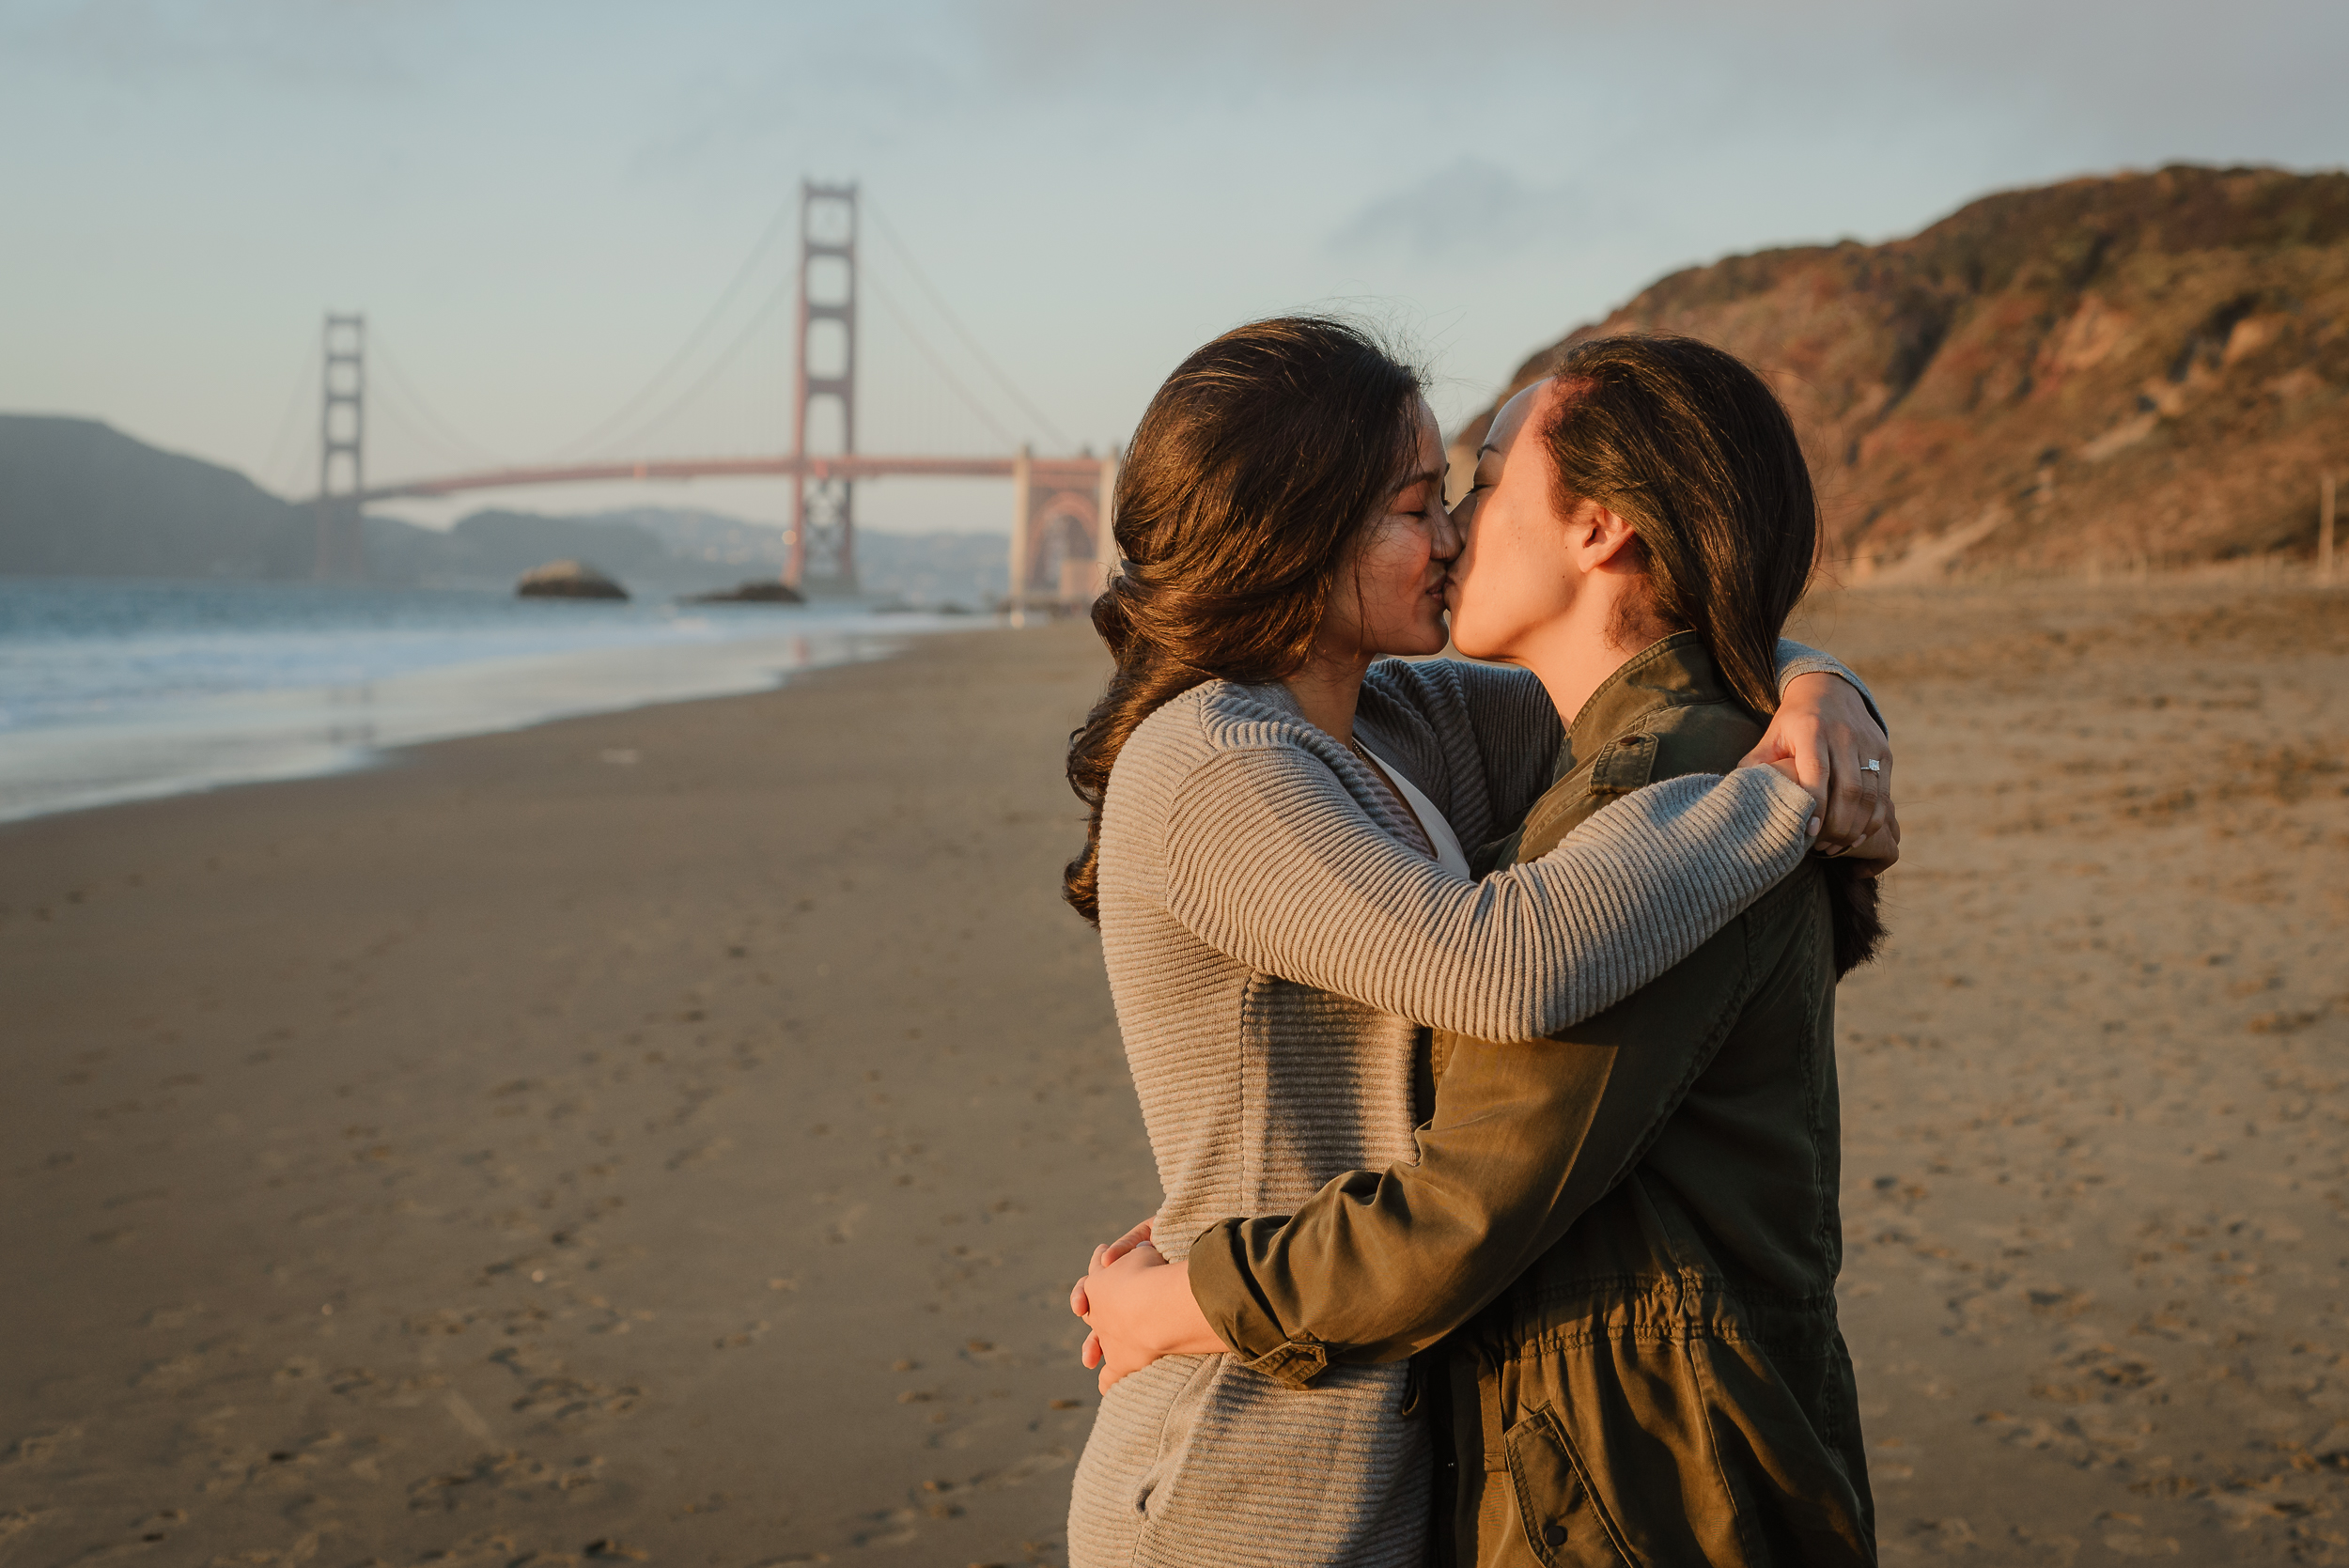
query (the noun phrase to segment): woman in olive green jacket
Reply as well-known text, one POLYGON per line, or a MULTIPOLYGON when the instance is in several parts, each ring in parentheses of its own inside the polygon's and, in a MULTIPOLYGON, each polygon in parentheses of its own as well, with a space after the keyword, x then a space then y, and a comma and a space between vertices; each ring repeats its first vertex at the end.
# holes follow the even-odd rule
MULTIPOLYGON (((1100 1259, 1080 1293, 1110 1382, 1160 1355, 1228 1348, 1274 1383, 1307 1387, 1332 1365, 1418 1358, 1417 1401, 1440 1433, 1437 1559, 1483 1564, 1873 1564, 1874 1527, 1851 1365, 1837 1327, 1839 1128, 1832 1047, 1833 984, 1877 941, 1873 882, 1856 866, 1813 861, 1663 975, 1605 1012, 1540 1041, 1432 1038, 1433 1114, 1411 1162, 1337 1177, 1292 1216, 1225 1220, 1190 1240, 1186 1263, 1161 1265, 1148 1245, 1100 1259)), ((1497 419, 1455 582, 1453 633, 1463 651, 1526 665, 1571 721, 1549 789, 1512 836, 1484 848, 1479 871, 1539 856, 1609 800, 1666 777, 1732 768, 1762 734, 1776 697, 1766 675, 1778 631, 1804 587, 1815 541, 1816 508, 1793 429, 1767 387, 1729 355, 1681 338, 1614 338, 1585 343, 1497 419)))

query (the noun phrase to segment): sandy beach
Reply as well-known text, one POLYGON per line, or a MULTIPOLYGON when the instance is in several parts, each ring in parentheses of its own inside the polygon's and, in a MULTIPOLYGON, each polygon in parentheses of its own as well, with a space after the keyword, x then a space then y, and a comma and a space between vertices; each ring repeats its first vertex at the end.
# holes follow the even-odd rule
POLYGON ((1056 902, 1073 810, 1056 759, 1101 669, 1071 629, 924 642, 899 660, 827 671, 776 693, 657 707, 415 750, 377 770, 36 821, 0 830, 0 1005, 20 1089, 5 1097, 6 1255, 18 1261, 0 1377, 0 1560, 15 1566, 143 1549, 179 1563, 646 1560, 740 1564, 894 1553, 907 1562, 1054 1560, 1070 1467, 1095 1402, 1064 1305, 1077 1239, 1123 1227, 1156 1200, 1091 935, 1056 902))
MULTIPOLYGON (((1088 631, 1069 626, 925 638, 894 660, 812 673, 779 691, 654 707, 409 750, 375 769, 0 826, 0 1017, 12 1089, 0 1102, 0 1239, 12 1265, 0 1357, 0 1565, 29 1568, 147 1555, 169 1564, 1062 1563, 1067 1482, 1097 1403, 1064 1296, 1087 1246, 1150 1210, 1157 1194, 1091 934, 1057 902, 1058 870, 1080 833, 1059 752, 1105 670, 1088 631)), ((1847 1334, 1859 1361, 1887 1560, 2349 1562, 2349 594, 2217 578, 2124 585, 1851 591, 1816 599, 1797 629, 1860 668, 1892 717, 1908 857, 1894 876, 1891 955, 1843 987, 1847 1334)))
POLYGON ((1819 600, 1797 631, 1837 648, 1878 686, 1893 720, 1909 854, 1896 873, 1892 956, 1845 984, 1839 1003, 1845 1125, 1845 1330, 1860 1368, 1885 1558, 2056 1564, 2171 1556, 2184 1562, 2349 1561, 2349 1112, 2340 1094, 2349 1067, 2349 596, 2212 582, 2083 590, 2078 584, 1851 595, 1819 600))

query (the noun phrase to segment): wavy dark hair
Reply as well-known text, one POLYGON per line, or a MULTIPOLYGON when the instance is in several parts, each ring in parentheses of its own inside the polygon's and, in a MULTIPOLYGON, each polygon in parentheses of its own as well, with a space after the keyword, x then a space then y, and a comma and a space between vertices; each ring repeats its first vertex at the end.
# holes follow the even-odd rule
POLYGON ((1121 561, 1090 617, 1116 662, 1109 688, 1069 741, 1066 778, 1090 813, 1085 846, 1066 867, 1064 896, 1085 920, 1098 924, 1097 856, 1102 806, 1115 759, 1138 725, 1167 701, 1214 677, 1256 685, 1288 677, 1307 660, 1351 546, 1416 460, 1421 374, 1360 326, 1329 317, 1299 316, 1259 320, 1228 332, 1189 355, 1154 396, 1134 435, 1115 485, 1113 535, 1121 561))
MULTIPOLYGON (((1755 371, 1727 351, 1690 337, 1638 334, 1587 339, 1567 349, 1551 366, 1564 392, 1541 437, 1553 465, 1554 505, 1562 517, 1585 499, 1611 509, 1636 530, 1645 570, 1641 619, 1699 634, 1735 697, 1766 716, 1778 708, 1776 644, 1785 623, 1807 588, 1818 554, 1819 514, 1811 476, 1794 425, 1777 396, 1755 371)), ((1828 868, 1837 976, 1875 957, 1884 937, 1876 883, 1840 861, 1828 868)))

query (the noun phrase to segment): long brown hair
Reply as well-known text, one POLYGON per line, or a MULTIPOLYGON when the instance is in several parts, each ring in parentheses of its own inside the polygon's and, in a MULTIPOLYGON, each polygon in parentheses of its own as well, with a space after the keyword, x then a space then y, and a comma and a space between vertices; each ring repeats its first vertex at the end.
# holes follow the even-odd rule
POLYGON ((1066 773, 1090 812, 1086 845, 1066 868, 1064 897, 1087 921, 1098 924, 1097 856, 1102 806, 1116 756, 1138 725, 1165 702, 1214 677, 1254 685, 1286 678, 1306 661, 1350 546, 1417 458, 1419 374, 1356 324, 1303 315, 1262 320, 1230 331, 1193 352, 1165 381, 1145 411, 1117 479, 1114 536, 1122 562, 1092 609, 1092 622, 1117 662, 1107 691, 1071 738, 1066 773))
MULTIPOLYGON (((1776 642, 1810 581, 1819 539, 1818 506, 1794 425, 1767 383, 1735 355, 1692 338, 1658 334, 1591 338, 1567 349, 1552 368, 1565 390, 1542 438, 1551 459, 1560 516, 1586 499, 1613 510, 1635 529, 1644 562, 1644 616, 1669 629, 1697 631, 1734 696, 1766 716, 1778 708, 1776 642)), ((1828 868, 1837 975, 1874 958, 1884 936, 1875 883, 1848 862, 1828 868)))

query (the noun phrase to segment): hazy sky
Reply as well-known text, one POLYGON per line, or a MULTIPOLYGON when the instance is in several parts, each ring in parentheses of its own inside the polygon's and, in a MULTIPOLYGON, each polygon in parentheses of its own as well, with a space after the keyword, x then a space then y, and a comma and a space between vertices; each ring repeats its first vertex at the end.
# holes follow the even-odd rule
MULTIPOLYGON (((1311 304, 1367 311, 1406 334, 1433 366, 1447 425, 1475 407, 1527 352, 1672 268, 1776 242, 1903 235, 1988 190, 2178 160, 2337 166, 2349 158, 2349 8, 2334 3, 1854 3, 1405 6, 1376 0, 1042 0, 998 4, 347 0, 0 0, 0 411, 85 413, 297 493, 313 484, 317 339, 324 309, 365 309, 372 331, 371 479, 550 456, 750 453, 787 446, 791 209, 801 175, 862 179, 867 204, 860 447, 961 451, 1121 441, 1158 381, 1189 349, 1239 319, 1311 304), (924 277, 1042 417, 1003 393, 925 289, 924 277)), ((895 482, 860 492, 868 524, 994 526, 1003 488, 895 482)), ((565 510, 656 501, 782 517, 780 483, 507 492, 503 503, 565 510)))

